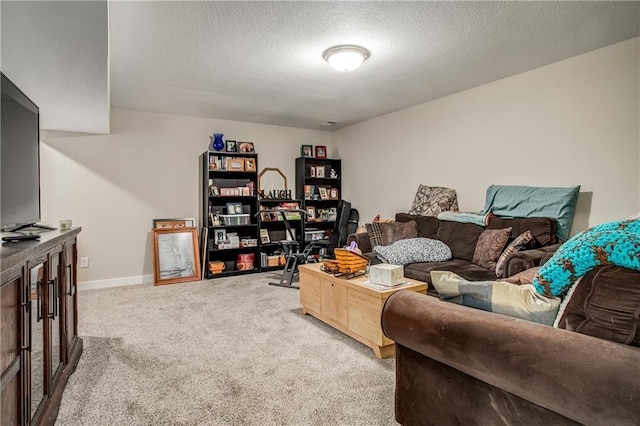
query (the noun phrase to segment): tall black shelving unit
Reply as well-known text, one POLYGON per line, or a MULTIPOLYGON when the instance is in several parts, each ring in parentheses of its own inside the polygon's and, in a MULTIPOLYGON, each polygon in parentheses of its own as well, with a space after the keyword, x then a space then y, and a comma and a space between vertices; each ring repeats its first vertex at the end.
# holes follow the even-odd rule
POLYGON ((201 175, 201 226, 207 229, 208 236, 204 262, 205 278, 212 278, 256 272, 260 271, 259 227, 256 215, 258 208, 257 183, 258 157, 256 153, 227 152, 223 151, 207 151, 202 154, 200 159, 201 175), (222 232, 226 234, 237 233, 240 239, 257 241, 255 246, 231 248, 216 248, 216 234, 222 232), (253 268, 246 270, 237 269, 236 264, 239 254, 253 254, 253 268), (220 261, 225 263, 225 268, 221 274, 213 274, 209 271, 208 263, 213 261, 220 261), (232 216, 228 210, 228 203, 241 203, 243 213, 233 212, 232 216), (220 223, 215 225, 211 222, 211 213, 219 217, 220 223), (212 193, 211 186, 217 187, 217 193, 212 193))
POLYGON ((316 216, 315 220, 307 220, 305 226, 307 235, 313 235, 313 230, 330 231, 334 228, 336 218, 322 219, 320 212, 333 209, 337 212, 337 207, 339 202, 342 197, 342 187, 341 183, 342 175, 341 159, 325 159, 309 157, 300 157, 296 159, 296 198, 302 200, 303 204, 302 208, 306 210, 312 206, 315 210, 316 216), (326 188, 330 193, 330 189, 334 189, 335 197, 327 199, 322 199, 320 193, 320 188, 326 188), (322 177, 318 176, 318 168, 323 168, 322 177), (312 188, 311 192, 304 190, 312 188))

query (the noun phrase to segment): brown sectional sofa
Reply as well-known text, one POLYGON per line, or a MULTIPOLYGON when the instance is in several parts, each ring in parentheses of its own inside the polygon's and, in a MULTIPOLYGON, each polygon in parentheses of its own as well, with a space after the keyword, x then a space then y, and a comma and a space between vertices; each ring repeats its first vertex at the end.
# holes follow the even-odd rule
POLYGON ((446 302, 439 299, 401 290, 390 296, 383 309, 381 322, 384 334, 396 342, 396 383, 395 402, 396 420, 403 425, 617 425, 640 425, 640 272, 614 266, 599 266, 582 278, 562 315, 557 328, 446 302))
MULTIPOLYGON (((556 236, 556 220, 549 218, 509 218, 493 217, 487 226, 483 227, 476 224, 439 220, 435 217, 427 216, 410 215, 405 213, 398 213, 394 219, 398 222, 408 222, 413 220, 417 223, 418 237, 422 237, 440 240, 446 244, 452 251, 452 259, 444 262, 426 262, 409 264, 404 267, 404 273, 406 277, 429 283, 428 291, 432 294, 436 291, 431 284, 430 271, 445 270, 454 272, 464 278, 472 281, 485 280, 497 280, 495 271, 472 263, 478 237, 486 229, 501 229, 512 227, 511 238, 516 237, 527 230, 531 231, 537 242, 538 248, 520 251, 515 253, 509 257, 506 263, 504 277, 508 277, 535 266, 539 265, 542 259, 555 251, 558 247, 556 236)), ((372 264, 381 263, 372 252, 369 236, 366 232, 349 235, 347 244, 354 240, 365 256, 369 258, 372 264)))

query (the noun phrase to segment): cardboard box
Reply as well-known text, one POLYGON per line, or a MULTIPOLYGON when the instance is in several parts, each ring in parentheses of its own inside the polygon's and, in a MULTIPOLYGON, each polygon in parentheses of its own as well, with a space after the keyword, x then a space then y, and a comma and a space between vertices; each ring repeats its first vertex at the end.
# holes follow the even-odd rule
POLYGON ((390 287, 404 283, 404 271, 402 266, 389 264, 378 264, 370 266, 369 275, 369 280, 371 283, 390 287))

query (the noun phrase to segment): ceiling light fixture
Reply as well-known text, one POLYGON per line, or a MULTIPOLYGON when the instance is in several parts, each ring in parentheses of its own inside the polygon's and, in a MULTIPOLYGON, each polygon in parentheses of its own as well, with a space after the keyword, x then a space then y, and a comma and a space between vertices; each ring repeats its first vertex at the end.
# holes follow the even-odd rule
POLYGON ((370 56, 370 52, 366 48, 355 45, 340 45, 331 47, 324 51, 323 58, 328 62, 330 66, 336 70, 344 72, 352 71, 360 67, 363 62, 370 56))

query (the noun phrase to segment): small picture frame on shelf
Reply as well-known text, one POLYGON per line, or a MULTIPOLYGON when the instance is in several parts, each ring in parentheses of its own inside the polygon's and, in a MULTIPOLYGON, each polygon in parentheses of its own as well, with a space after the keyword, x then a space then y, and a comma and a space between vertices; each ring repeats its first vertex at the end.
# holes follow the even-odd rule
POLYGON ((316 177, 319 178, 324 178, 325 176, 325 167, 323 166, 317 166, 315 167, 316 171, 316 177))
POLYGON ((315 207, 311 206, 310 206, 306 208, 306 210, 308 215, 307 218, 308 221, 315 221, 316 217, 316 211, 315 207))
POLYGON ((315 166, 311 166, 310 169, 310 176, 311 178, 315 178, 316 176, 316 168, 315 166))
POLYGON ((251 153, 255 152, 254 142, 250 142, 242 141, 237 143, 238 151, 238 152, 247 153, 251 153))
POLYGON ((229 158, 227 162, 227 170, 230 171, 244 171, 245 169, 245 163, 243 158, 229 158))
POLYGON ((326 187, 319 187, 318 190, 320 197, 321 200, 325 200, 329 199, 329 193, 326 187))
POLYGON ((256 159, 254 158, 246 158, 244 167, 245 171, 251 172, 255 172, 256 170, 256 159))
POLYGON ((223 241, 226 241, 226 229, 217 229, 215 230, 214 231, 214 243, 217 244, 223 241))
POLYGON ((306 158, 313 158, 313 145, 302 145, 301 148, 301 157, 306 158))
POLYGON ((228 214, 234 214, 232 215, 239 214, 243 214, 243 208, 242 203, 238 202, 234 202, 232 203, 227 203, 227 208, 228 214))
POLYGON ((330 188, 329 193, 329 198, 332 199, 338 199, 338 189, 336 188, 330 188))
POLYGON ((226 140, 225 143, 225 148, 226 152, 237 152, 237 144, 235 140, 226 140))
POLYGON ((271 242, 270 239, 270 237, 267 229, 260 229, 260 235, 261 243, 263 244, 267 244, 271 242))
POLYGON ((220 195, 219 188, 217 186, 213 185, 211 186, 210 187, 210 195, 213 196, 218 196, 220 195))
POLYGON ((316 146, 315 147, 315 157, 319 159, 327 159, 326 146, 318 145, 316 146))

